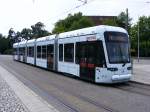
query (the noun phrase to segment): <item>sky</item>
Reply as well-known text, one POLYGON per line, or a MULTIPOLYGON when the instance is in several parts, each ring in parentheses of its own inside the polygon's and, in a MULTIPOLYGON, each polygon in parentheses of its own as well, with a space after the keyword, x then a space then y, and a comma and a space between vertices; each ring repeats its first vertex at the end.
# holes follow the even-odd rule
POLYGON ((31 25, 33 25, 40 21, 44 23, 45 25, 45 29, 49 31, 50 33, 54 26, 54 25, 58 20, 63 19, 70 13, 73 14, 79 12, 79 11, 83 13, 83 15, 88 15, 95 16, 93 15, 100 16, 117 16, 121 11, 125 11, 127 7, 129 11, 129 16, 133 19, 132 23, 134 24, 138 19, 139 16, 150 16, 150 0, 87 0, 87 4, 83 5, 82 4, 84 3, 78 0, 0 0, 0 31, 3 35, 7 35, 10 28, 13 28, 15 32, 20 31, 24 28, 31 28, 31 25), (82 6, 78 8, 74 8, 78 6, 82 6))

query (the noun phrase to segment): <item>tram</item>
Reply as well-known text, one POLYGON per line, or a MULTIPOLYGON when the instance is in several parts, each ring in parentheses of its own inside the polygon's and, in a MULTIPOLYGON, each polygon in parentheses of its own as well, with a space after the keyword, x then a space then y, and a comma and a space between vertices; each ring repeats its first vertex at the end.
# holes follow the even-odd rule
POLYGON ((87 80, 98 83, 116 83, 125 82, 129 81, 132 75, 132 69, 130 55, 130 43, 128 34, 126 30, 122 28, 118 27, 102 25, 91 27, 68 32, 48 36, 21 42, 13 44, 14 52, 14 60, 15 60, 33 65, 44 68, 50 70, 64 73, 68 74, 87 80))

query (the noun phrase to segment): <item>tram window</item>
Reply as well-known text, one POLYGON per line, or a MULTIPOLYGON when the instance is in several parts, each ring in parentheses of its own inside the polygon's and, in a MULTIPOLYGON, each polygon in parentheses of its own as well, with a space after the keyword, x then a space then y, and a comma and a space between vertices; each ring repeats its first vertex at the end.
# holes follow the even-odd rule
POLYGON ((16 48, 13 48, 13 55, 16 55, 16 48))
POLYGON ((42 46, 42 59, 46 59, 46 46, 42 46))
POLYGON ((102 43, 102 41, 97 41, 95 42, 85 42, 77 43, 76 46, 76 63, 79 64, 80 62, 84 62, 94 64, 97 66, 103 66, 104 63, 105 65, 105 60, 104 51, 102 43))
POLYGON ((41 58, 41 46, 37 46, 37 58, 41 58))
POLYGON ((24 47, 22 48, 21 49, 21 55, 23 55, 24 50, 23 52, 24 47))
MULTIPOLYGON (((96 54, 92 56, 96 59, 94 60, 96 65, 102 67, 105 63, 106 65, 105 60, 104 51, 102 41, 97 41, 99 42, 95 42, 95 47, 97 50, 97 52, 93 54, 96 54)), ((93 51, 94 51, 94 50, 93 49, 93 51)), ((92 52, 91 51, 91 53, 92 53, 92 52)))
POLYGON ((23 48, 21 48, 21 55, 23 55, 23 48))
POLYGON ((29 47, 27 47, 27 56, 29 56, 29 47))
POLYGON ((14 48, 14 55, 17 55, 17 48, 14 48))
POLYGON ((30 57, 34 57, 34 47, 28 47, 28 56, 30 57))
POLYGON ((29 56, 29 47, 27 47, 27 56, 29 56))
POLYGON ((47 55, 53 57, 54 53, 54 45, 48 45, 47 48, 47 55))
POLYGON ((65 44, 64 47, 64 61, 69 62, 74 62, 74 44, 72 43, 70 44, 65 44))
POLYGON ((29 57, 30 57, 31 51, 31 47, 29 47, 27 48, 28 54, 27 52, 28 56, 29 57))
POLYGON ((25 55, 25 47, 23 47, 23 51, 22 54, 25 55))
POLYGON ((54 45, 51 44, 47 46, 47 54, 53 57, 54 51, 54 45))
POLYGON ((54 51, 54 45, 53 44, 49 44, 47 47, 47 58, 48 68, 52 69, 53 67, 54 58, 53 60, 54 51))
POLYGON ((21 55, 21 48, 19 48, 19 55, 21 55))
POLYGON ((31 57, 34 57, 34 47, 31 47, 31 57))
POLYGON ((59 61, 63 61, 63 44, 59 44, 59 61))
POLYGON ((23 48, 21 48, 21 55, 23 55, 23 48))
POLYGON ((32 48, 30 46, 29 49, 29 57, 31 57, 32 48))
POLYGON ((86 48, 87 50, 87 42, 78 42, 80 43, 76 43, 76 64, 79 64, 81 60, 84 61, 86 60, 88 50, 87 52, 86 48))
POLYGON ((18 49, 20 50, 19 51, 20 55, 24 55, 25 53, 25 48, 23 47, 18 49))

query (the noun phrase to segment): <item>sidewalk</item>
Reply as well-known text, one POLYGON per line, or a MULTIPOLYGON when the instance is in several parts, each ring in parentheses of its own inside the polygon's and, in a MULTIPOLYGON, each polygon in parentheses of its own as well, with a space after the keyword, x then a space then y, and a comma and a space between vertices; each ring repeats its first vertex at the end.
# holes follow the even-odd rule
POLYGON ((141 59, 139 62, 135 59, 134 58, 133 65, 133 76, 131 80, 137 82, 146 84, 150 85, 150 59, 141 59))
POLYGON ((6 70, 2 67, 0 65, 0 112, 58 112, 58 110, 57 110, 52 106, 45 101, 30 89, 21 82, 6 70))

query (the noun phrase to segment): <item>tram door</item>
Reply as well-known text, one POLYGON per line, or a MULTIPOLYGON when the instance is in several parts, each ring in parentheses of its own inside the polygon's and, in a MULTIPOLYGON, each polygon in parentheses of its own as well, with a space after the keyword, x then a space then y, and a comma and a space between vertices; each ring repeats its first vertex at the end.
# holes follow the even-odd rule
POLYGON ((80 66, 80 77, 87 80, 94 81, 95 81, 95 68, 98 66, 102 66, 102 54, 101 56, 102 52, 101 54, 102 51, 103 53, 102 42, 98 41, 95 41, 91 42, 77 43, 77 52, 76 50, 77 56, 76 55, 77 59, 77 60, 80 66))
POLYGON ((49 70, 53 70, 53 66, 54 60, 53 61, 54 50, 54 46, 52 45, 48 45, 47 48, 47 65, 49 70))
POLYGON ((23 48, 19 48, 19 49, 18 53, 19 51, 18 56, 18 60, 21 61, 21 49, 23 48))
POLYGON ((22 50, 23 58, 23 62, 25 62, 25 47, 22 48, 23 52, 22 50))

